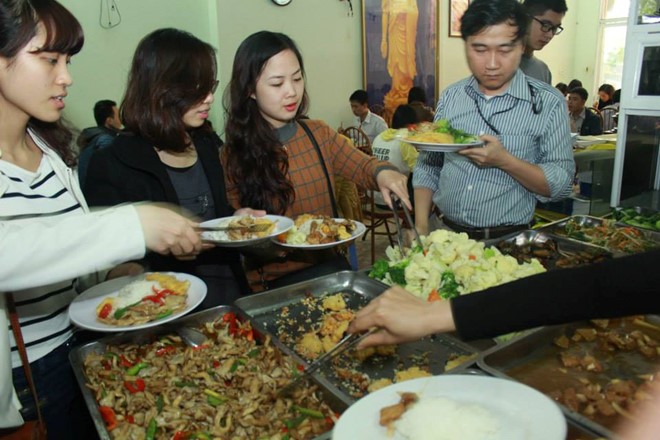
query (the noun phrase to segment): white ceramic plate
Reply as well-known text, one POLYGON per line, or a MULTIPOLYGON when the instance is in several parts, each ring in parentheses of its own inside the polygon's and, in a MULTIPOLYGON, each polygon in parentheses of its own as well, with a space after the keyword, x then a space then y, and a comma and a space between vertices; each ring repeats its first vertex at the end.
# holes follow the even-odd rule
MULTIPOLYGON (((280 234, 289 230, 293 225, 293 220, 286 217, 274 215, 266 215, 265 218, 276 223, 273 232, 268 236, 244 240, 230 240, 225 232, 221 231, 215 232, 205 231, 201 233, 202 239, 223 247, 241 247, 254 245, 266 241, 280 234)), ((233 220, 238 219, 243 216, 233 216, 209 220, 200 224, 202 226, 212 227, 215 226, 226 226, 233 220)))
POLYGON ((173 272, 164 272, 174 276, 178 279, 190 281, 186 305, 184 309, 162 319, 132 326, 113 326, 97 321, 96 316, 96 308, 105 297, 117 295, 120 289, 131 282, 144 278, 145 274, 129 277, 122 277, 99 284, 85 291, 72 302, 69 308, 69 315, 72 322, 78 326, 90 330, 102 332, 117 332, 137 330, 160 325, 179 318, 190 312, 202 302, 207 293, 207 286, 201 279, 189 274, 173 272))
MULTIPOLYGON (((532 388, 517 382, 493 377, 470 375, 443 375, 411 380, 395 384, 371 393, 351 406, 343 413, 333 431, 332 440, 377 439, 402 440, 407 439, 400 433, 395 431, 393 436, 388 437, 386 428, 379 425, 380 410, 384 407, 398 403, 400 399, 398 392, 416 392, 422 400, 426 397, 442 397, 466 404, 475 404, 484 408, 494 415, 501 425, 498 434, 482 440, 564 440, 566 435, 566 421, 558 406, 549 398, 532 388)), ((438 420, 434 420, 433 425, 437 422, 442 426, 450 424, 451 420, 442 421, 442 414, 437 414, 438 420)))
POLYGON ((442 152, 454 152, 468 148, 481 147, 485 144, 481 141, 477 141, 472 143, 458 144, 445 144, 439 143, 421 142, 409 140, 404 138, 403 141, 412 145, 419 151, 442 152))
MULTIPOLYGON (((362 236, 366 231, 366 227, 363 223, 353 220, 348 220, 354 223, 356 227, 349 238, 342 240, 330 243, 320 244, 315 245, 307 244, 301 244, 299 245, 279 242, 277 239, 273 239, 274 242, 281 246, 291 248, 305 249, 310 250, 317 250, 330 248, 342 244, 351 242, 362 236)), ((337 222, 343 221, 346 219, 337 218, 333 219, 337 222)))

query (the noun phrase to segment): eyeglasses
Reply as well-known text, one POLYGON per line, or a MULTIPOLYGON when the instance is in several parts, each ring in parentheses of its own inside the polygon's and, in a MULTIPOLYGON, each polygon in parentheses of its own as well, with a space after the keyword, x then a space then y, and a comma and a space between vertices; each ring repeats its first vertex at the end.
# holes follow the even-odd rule
POLYGON ((564 30, 562 26, 555 26, 551 23, 546 21, 541 20, 535 17, 530 17, 534 20, 538 22, 541 26, 541 30, 544 32, 552 32, 553 35, 557 35, 559 34, 564 30))

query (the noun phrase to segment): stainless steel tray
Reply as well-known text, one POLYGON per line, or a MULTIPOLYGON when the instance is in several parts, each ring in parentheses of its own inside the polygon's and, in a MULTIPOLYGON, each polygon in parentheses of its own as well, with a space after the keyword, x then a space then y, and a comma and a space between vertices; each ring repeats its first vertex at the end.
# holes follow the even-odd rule
MULTIPOLYGON (((286 352, 308 365, 308 362, 295 351, 295 340, 309 329, 317 322, 322 314, 320 310, 310 312, 308 307, 301 302, 309 297, 320 298, 327 295, 341 292, 349 308, 356 311, 385 290, 387 286, 361 273, 345 271, 329 275, 313 280, 238 299, 235 304, 249 316, 255 328, 271 334, 286 346, 286 352), (288 308, 287 319, 281 319, 284 307, 288 308)), ((456 339, 441 334, 417 341, 399 345, 396 351, 396 356, 380 357, 363 362, 357 371, 368 375, 372 380, 385 377, 393 378, 395 371, 422 364, 434 375, 444 373, 446 362, 454 355, 473 355, 477 353, 476 349, 456 339)), ((347 404, 352 404, 358 396, 345 382, 338 378, 334 369, 330 367, 318 373, 320 383, 331 385, 347 404)), ((339 362, 345 360, 346 356, 339 356, 339 362)))
MULTIPOLYGON (((182 318, 171 324, 150 328, 140 331, 122 333, 100 339, 96 341, 74 348, 69 355, 70 362, 88 408, 100 438, 104 440, 112 440, 99 411, 98 405, 91 391, 86 385, 86 377, 84 371, 84 360, 88 354, 93 352, 104 353, 108 346, 131 343, 136 344, 146 344, 165 334, 173 334, 176 327, 191 326, 195 327, 214 320, 228 312, 233 312, 244 319, 249 319, 241 310, 233 306, 218 306, 182 318)), ((333 389, 313 378, 318 385, 321 397, 336 413, 341 413, 349 406, 333 389)), ((313 439, 316 440, 329 440, 331 436, 331 430, 313 439)), ((281 350, 286 348, 274 338, 272 344, 281 350)), ((258 340, 264 336, 257 331, 255 336, 258 340)))
POLYGON ((560 236, 552 236, 540 230, 526 230, 498 238, 484 241, 487 246, 497 247, 502 253, 516 257, 519 262, 528 261, 532 258, 537 258, 547 270, 586 265, 612 257, 612 253, 606 249, 583 242, 560 236))
MULTIPOLYGON (((654 360, 647 359, 639 354, 620 351, 612 354, 607 363, 603 362, 606 368, 601 374, 562 368, 558 354, 563 350, 554 344, 554 339, 562 335, 572 335, 576 328, 592 327, 588 322, 575 323, 538 329, 526 335, 494 348, 480 354, 477 360, 477 366, 489 374, 522 382, 546 394, 558 389, 564 389, 570 386, 580 386, 580 378, 588 378, 594 382, 605 383, 614 378, 632 379, 641 374, 653 373, 657 367, 654 360)), ((586 430, 607 438, 617 438, 611 427, 622 419, 614 417, 606 423, 601 424, 558 403, 567 418, 586 430)), ((592 343, 585 343, 585 350, 590 353, 595 353, 592 349, 592 343)), ((656 338, 660 337, 660 332, 645 331, 656 338)), ((658 321, 658 317, 648 317, 649 321, 658 321)))
MULTIPOLYGON (((611 252, 614 257, 619 257, 629 254, 616 249, 611 249, 606 246, 600 246, 568 236, 564 233, 566 224, 572 221, 576 222, 579 226, 592 227, 601 226, 606 220, 602 218, 584 215, 575 215, 548 224, 537 230, 548 234, 554 237, 562 237, 568 240, 575 241, 581 243, 585 243, 595 247, 600 247, 611 252)), ((655 232, 647 229, 643 229, 628 225, 615 224, 616 227, 623 227, 632 228, 638 230, 642 236, 656 247, 660 246, 660 232, 655 232)))
MULTIPOLYGON (((567 431, 566 440, 595 440, 602 439, 602 437, 596 433, 595 433, 580 425, 573 420, 566 418, 567 426, 567 431)), ((470 366, 468 367, 458 367, 447 374, 477 375, 484 376, 489 376, 489 374, 477 367, 470 366)))
POLYGON ((624 221, 620 218, 621 211, 626 210, 632 210, 639 215, 647 217, 654 216, 659 212, 645 207, 635 206, 633 207, 617 207, 613 209, 612 213, 612 217, 617 220, 617 225, 628 226, 633 226, 637 228, 654 232, 659 234, 660 229, 656 228, 647 228, 643 226, 636 225, 632 225, 624 221))

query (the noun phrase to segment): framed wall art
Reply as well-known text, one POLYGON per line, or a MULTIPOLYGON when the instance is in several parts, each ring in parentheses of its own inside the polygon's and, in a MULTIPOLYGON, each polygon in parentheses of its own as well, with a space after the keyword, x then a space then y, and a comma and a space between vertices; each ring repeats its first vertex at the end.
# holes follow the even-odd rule
POLYGON ((426 104, 434 108, 437 101, 438 19, 438 0, 362 0, 363 34, 363 64, 364 86, 368 93, 370 109, 382 115, 389 123, 397 106, 407 103, 407 96, 411 87, 416 86, 420 87, 425 91, 427 100, 426 104))
POLYGON ((467 8, 469 5, 469 0, 449 0, 449 37, 461 37, 460 26, 460 21, 467 8))

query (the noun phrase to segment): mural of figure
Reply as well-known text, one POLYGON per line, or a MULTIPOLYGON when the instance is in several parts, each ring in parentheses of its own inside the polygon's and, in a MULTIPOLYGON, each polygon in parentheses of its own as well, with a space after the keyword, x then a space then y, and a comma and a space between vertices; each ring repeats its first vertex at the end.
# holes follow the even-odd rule
POLYGON ((416 62, 416 42, 417 26, 419 14, 416 0, 382 0, 382 25, 381 54, 383 58, 387 60, 387 70, 392 80, 391 88, 384 98, 385 111, 391 114, 399 105, 407 103, 408 90, 413 86, 413 80, 417 73, 416 62))

